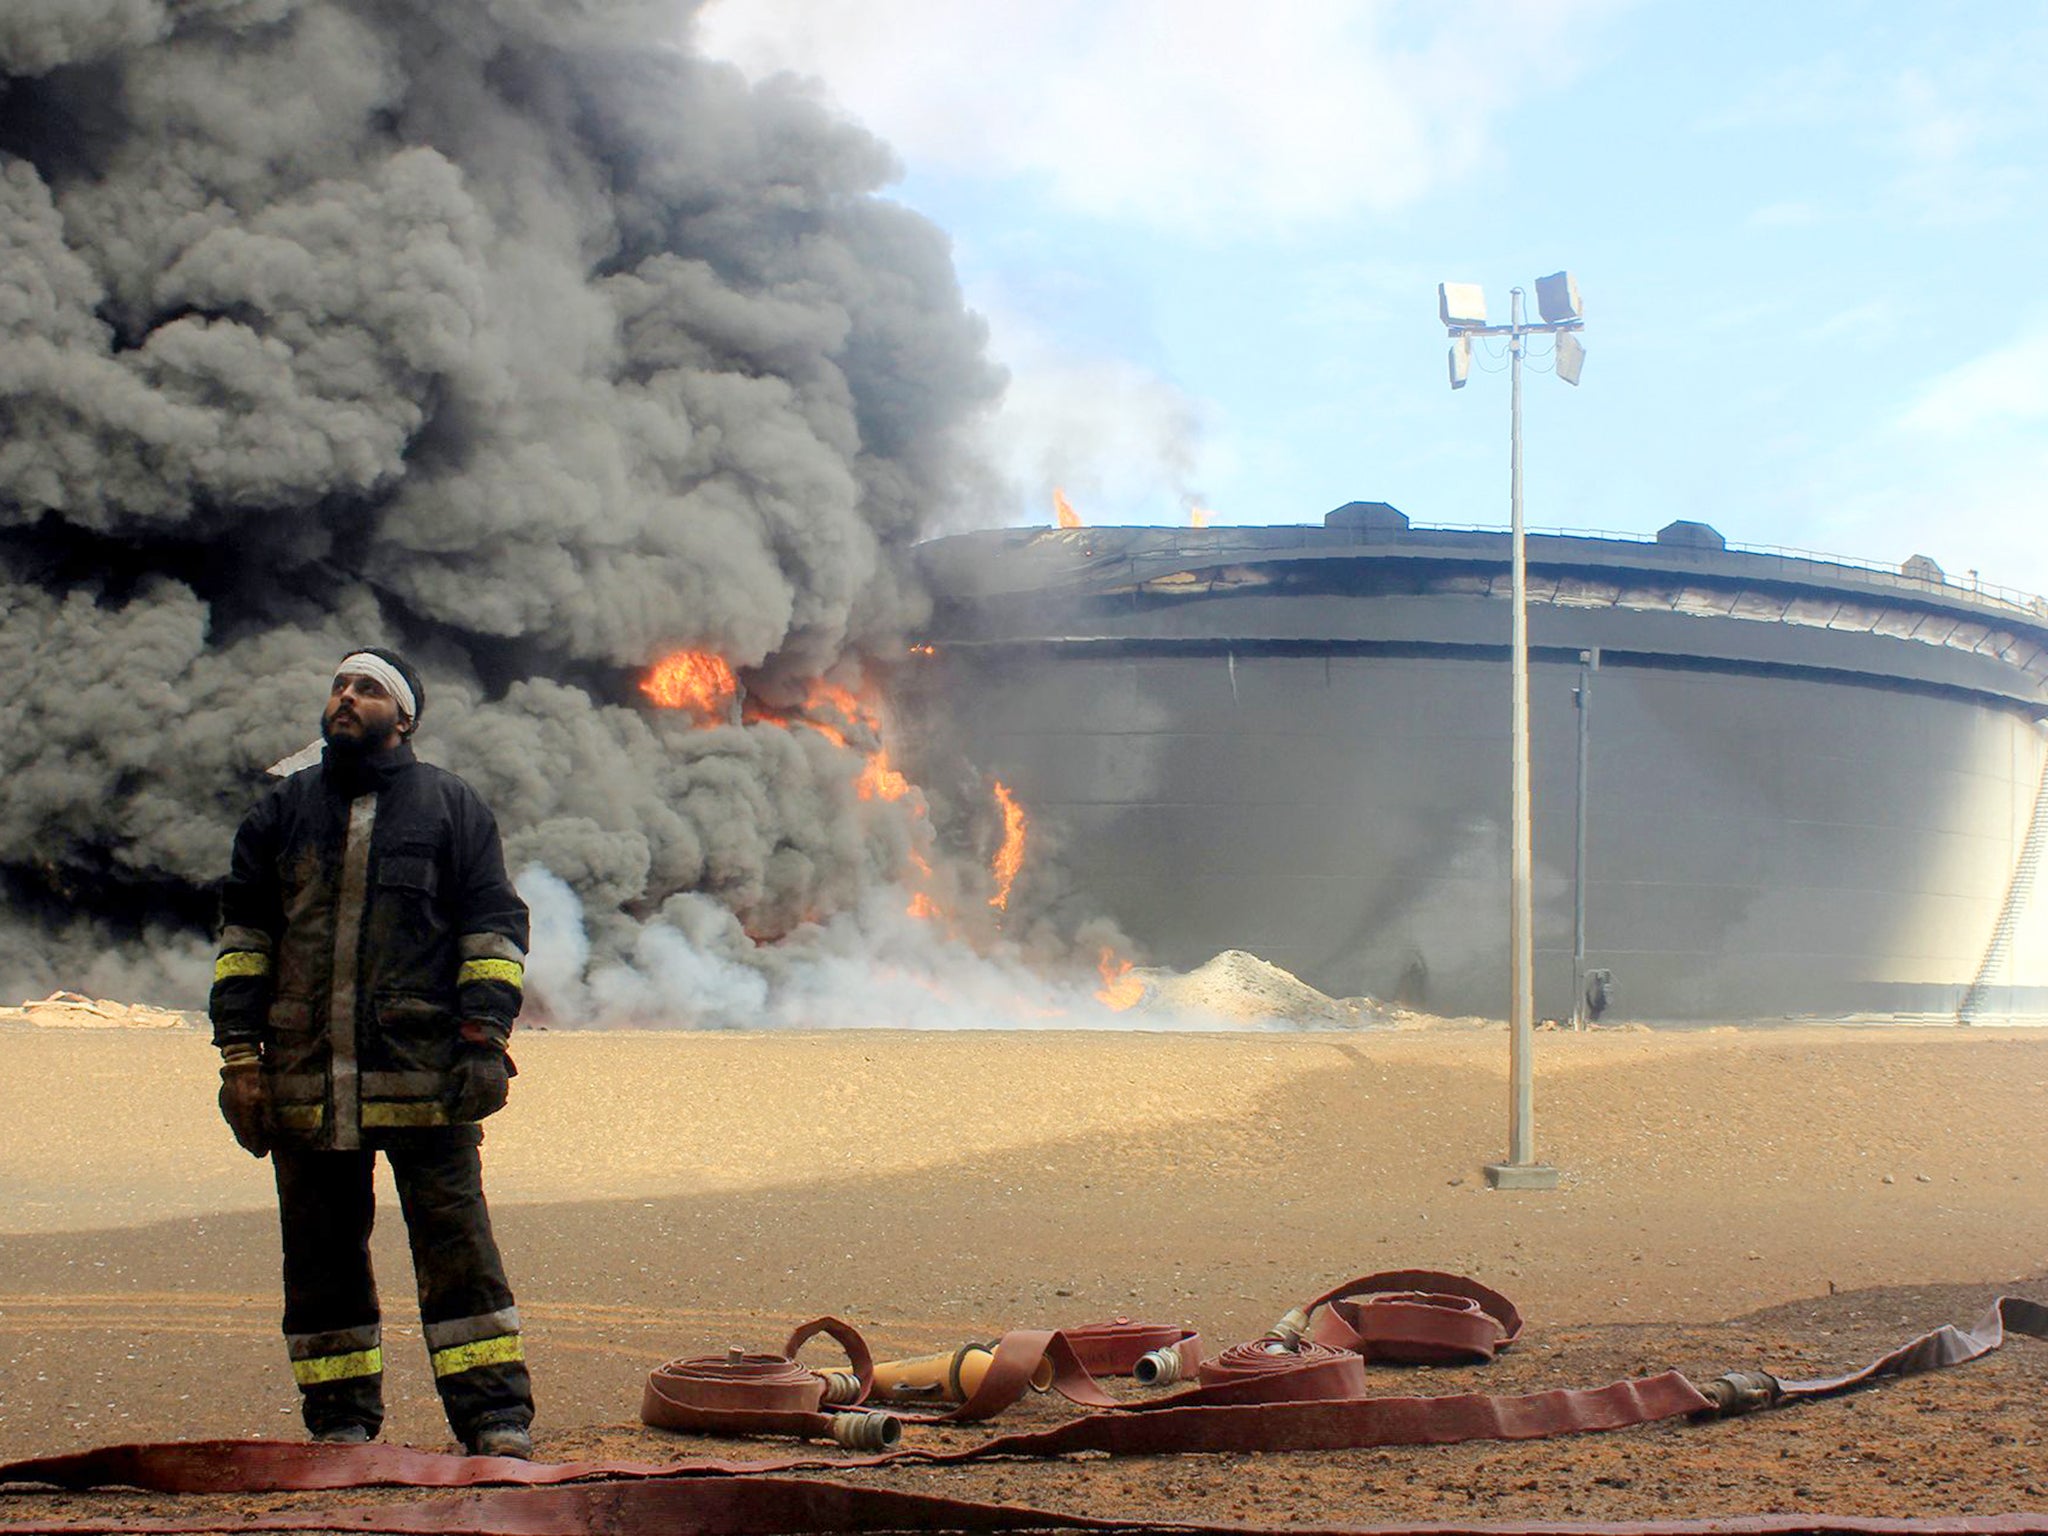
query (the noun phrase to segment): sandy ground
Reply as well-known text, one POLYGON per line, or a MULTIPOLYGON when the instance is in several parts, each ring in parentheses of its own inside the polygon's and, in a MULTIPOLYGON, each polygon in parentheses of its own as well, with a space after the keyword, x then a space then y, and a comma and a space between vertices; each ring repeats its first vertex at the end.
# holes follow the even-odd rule
MULTIPOLYGON (((527 1327, 546 1457, 732 1454, 736 1448, 645 1432, 634 1423, 643 1373, 668 1356, 775 1347, 791 1323, 827 1311, 856 1321, 884 1355, 950 1346, 1007 1328, 1133 1318, 1197 1325, 1215 1348, 1257 1335, 1284 1309, 1349 1276, 1404 1266, 1459 1270, 1507 1292, 1530 1321, 1523 1345, 1492 1366, 1388 1382, 1387 1391, 1516 1390, 1587 1384, 1671 1366, 1704 1376, 1751 1365, 1796 1375, 1850 1367, 1941 1321, 1967 1322, 2000 1289, 2048 1297, 2048 1031, 1826 1028, 1546 1033, 1537 1038, 1538 1153, 1563 1171, 1555 1192, 1496 1193, 1481 1173, 1506 1140, 1506 1032, 1473 1027, 1292 1034, 523 1034, 512 1107, 489 1128, 486 1175, 527 1327)), ((194 1030, 85 1030, 0 1025, 0 1460, 118 1441, 296 1434, 295 1404, 277 1335, 276 1254, 268 1166, 238 1152, 213 1114, 213 1056, 194 1030)), ((1065 1508, 1239 1520, 1697 1515, 1795 1508, 1878 1513, 2048 1511, 2048 1345, 2019 1340, 1991 1360, 1850 1399, 1706 1428, 1678 1425, 1560 1443, 1264 1458, 1255 1479, 1218 1457, 892 1474, 900 1485, 1065 1508)), ((393 1215, 376 1239, 387 1298, 388 1440, 445 1445, 410 1299, 401 1228, 393 1215)), ((0 1520, 108 1506, 0 1493, 0 1520)), ((1020 1424, 1060 1415, 1051 1401, 1025 1407, 1020 1424)), ((971 1437, 913 1430, 932 1447, 971 1437)))

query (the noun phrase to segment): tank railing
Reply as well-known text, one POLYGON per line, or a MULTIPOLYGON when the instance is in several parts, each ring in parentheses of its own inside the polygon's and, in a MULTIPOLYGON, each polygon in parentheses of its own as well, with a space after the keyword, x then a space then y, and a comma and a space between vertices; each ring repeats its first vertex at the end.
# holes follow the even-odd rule
MULTIPOLYGON (((1788 546, 1726 542, 1725 552, 1759 555, 1791 563, 1853 569, 1884 578, 1890 584, 1916 590, 1969 596, 2012 608, 2037 619, 2048 618, 2048 599, 2025 590, 1977 580, 1961 581, 1946 577, 1938 579, 1908 574, 1897 564, 1788 546)), ((1661 543, 1654 534, 1589 528, 1527 528, 1528 535, 1631 543, 1680 550, 1697 549, 1703 546, 1661 543)), ((1494 524, 1434 524, 1412 526, 1411 532, 1477 533, 1506 536, 1510 530, 1494 524)))

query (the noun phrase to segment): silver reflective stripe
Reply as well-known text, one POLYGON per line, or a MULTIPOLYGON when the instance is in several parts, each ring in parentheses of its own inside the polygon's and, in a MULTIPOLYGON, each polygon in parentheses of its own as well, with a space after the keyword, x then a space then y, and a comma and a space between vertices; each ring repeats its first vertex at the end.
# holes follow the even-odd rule
POLYGON ((521 1332, 517 1307, 513 1306, 494 1312, 463 1318, 423 1324, 424 1339, 430 1353, 486 1339, 521 1332))
POLYGON ((325 1356, 355 1353, 376 1348, 380 1343, 380 1324, 373 1323, 359 1327, 311 1333, 285 1335, 290 1358, 294 1360, 306 1360, 325 1356))
POLYGON ((428 1071, 406 1072, 364 1072, 360 1074, 362 1096, 367 1099, 414 1099, 437 1098, 447 1090, 447 1079, 444 1074, 428 1071))
POLYGON ((328 1032, 331 1054, 331 1070, 334 1111, 332 1146, 342 1151, 360 1146, 360 1110, 356 1029, 360 945, 367 906, 369 858, 377 801, 375 794, 365 794, 351 802, 338 896, 328 1032))
POLYGON ((515 941, 501 934, 486 932, 475 932, 462 934, 459 940, 459 955, 462 960, 487 959, 500 959, 524 964, 526 954, 515 941))
POLYGON ((244 952, 268 954, 273 948, 271 936, 261 929, 237 925, 230 925, 222 928, 217 952, 221 954, 244 952))

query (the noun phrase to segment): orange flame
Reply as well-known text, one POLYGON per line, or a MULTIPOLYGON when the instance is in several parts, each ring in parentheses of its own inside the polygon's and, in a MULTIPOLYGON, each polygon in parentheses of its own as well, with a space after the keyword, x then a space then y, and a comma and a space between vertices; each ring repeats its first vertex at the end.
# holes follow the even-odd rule
POLYGON ((912 644, 909 648, 910 654, 927 657, 935 656, 937 647, 928 642, 912 644))
POLYGON ((999 780, 994 782, 994 792, 1003 817, 1004 837, 990 868, 998 889, 988 905, 1006 911, 1010 892, 1023 864, 1028 827, 1026 814, 1007 787, 999 780))
POLYGON ((911 787, 906 775, 890 766, 887 749, 878 749, 868 756, 862 772, 856 782, 856 792, 862 800, 878 799, 888 802, 899 800, 908 794, 911 787))
POLYGON ((1062 489, 1055 488, 1053 495, 1057 526, 1061 528, 1073 529, 1083 527, 1082 522, 1062 489))
POLYGON ((704 723, 716 723, 725 719, 740 687, 729 665, 715 653, 686 651, 674 652, 655 663, 639 686, 658 707, 687 710, 704 723))
POLYGON ((829 707, 838 711, 845 719, 874 728, 878 723, 875 713, 853 692, 843 686, 820 679, 813 679, 808 686, 804 707, 806 711, 822 707, 829 707))
POLYGON ((857 695, 842 686, 816 678, 809 683, 804 701, 791 713, 750 701, 744 723, 770 726, 786 730, 801 725, 815 731, 837 746, 851 748, 846 729, 830 721, 817 718, 813 712, 822 708, 833 712, 849 725, 858 725, 872 732, 880 732, 879 717, 857 695))
MULTIPOLYGON (((927 890, 921 888, 914 891, 906 910, 910 916, 924 920, 939 920, 945 917, 944 910, 927 890)), ((935 877, 932 865, 922 853, 912 848, 909 854, 910 861, 920 878, 920 885, 928 884, 935 877)))
POLYGON ((1190 508, 1190 526, 1196 529, 1204 529, 1209 527, 1211 518, 1214 514, 1209 510, 1197 505, 1190 508))
POLYGON ((1132 973, 1132 963, 1118 956, 1113 948, 1105 945, 1100 951, 1098 967, 1104 986, 1095 993, 1098 1000, 1112 1011, 1124 1011, 1136 1004, 1144 994, 1146 984, 1132 973))

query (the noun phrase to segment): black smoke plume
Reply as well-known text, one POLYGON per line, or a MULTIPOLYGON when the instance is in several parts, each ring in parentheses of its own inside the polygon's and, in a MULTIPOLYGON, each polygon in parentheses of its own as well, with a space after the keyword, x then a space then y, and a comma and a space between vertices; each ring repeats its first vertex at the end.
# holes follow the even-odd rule
POLYGON ((351 645, 389 643, 419 663, 434 695, 419 744, 477 785, 498 810, 514 869, 538 867, 542 904, 580 917, 583 952, 551 960, 558 995, 629 1012, 656 1008, 648 977, 798 924, 849 921, 930 833, 902 803, 858 802, 843 748, 815 731, 696 723, 648 707, 633 685, 649 662, 678 647, 718 651, 770 701, 901 648, 922 610, 904 553, 943 509, 972 503, 982 485, 967 433, 1001 389, 938 230, 877 194, 894 173, 886 148, 790 82, 752 85, 687 49, 688 6, 580 0, 8 0, 0 9, 0 997, 60 986, 193 1005, 205 990, 212 884, 267 765, 310 740, 332 665, 351 645))

